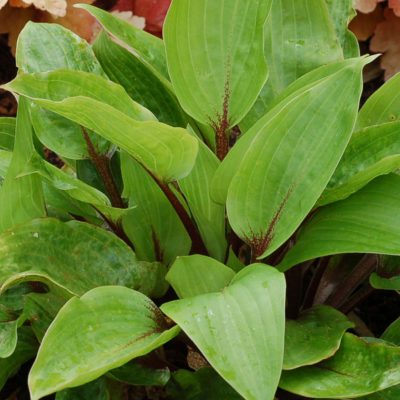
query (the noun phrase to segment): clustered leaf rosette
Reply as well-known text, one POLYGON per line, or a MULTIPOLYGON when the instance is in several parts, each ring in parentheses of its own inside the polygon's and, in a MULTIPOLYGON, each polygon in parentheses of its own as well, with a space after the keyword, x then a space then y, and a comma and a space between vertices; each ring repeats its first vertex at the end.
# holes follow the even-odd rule
POLYGON ((296 395, 312 398, 398 399, 400 392, 400 324, 398 318, 378 337, 360 322, 356 306, 375 289, 399 290, 400 220, 400 96, 398 75, 386 83, 359 108, 363 87, 363 68, 377 57, 359 56, 358 42, 346 26, 354 12, 351 1, 267 0, 173 0, 164 27, 164 41, 111 14, 89 5, 78 6, 96 18, 103 28, 92 46, 60 25, 27 23, 19 38, 16 56, 19 76, 2 87, 19 95, 17 119, 0 117, 0 397, 13 390, 11 380, 23 364, 33 361, 27 380, 32 400, 55 394, 57 400, 82 398, 119 399, 143 393, 138 387, 157 387, 166 399, 261 400, 285 399, 296 395))

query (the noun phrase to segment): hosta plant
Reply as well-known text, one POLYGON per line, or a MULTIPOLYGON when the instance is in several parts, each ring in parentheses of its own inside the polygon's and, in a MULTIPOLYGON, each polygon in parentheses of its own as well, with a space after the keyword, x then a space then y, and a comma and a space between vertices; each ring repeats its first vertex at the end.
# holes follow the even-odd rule
POLYGON ((165 23, 163 41, 95 7, 82 5, 104 28, 92 47, 61 26, 29 23, 19 37, 17 52, 18 77, 3 87, 19 96, 18 118, 0 118, 0 205, 0 398, 23 395, 26 379, 31 399, 123 399, 260 400, 310 398, 394 400, 400 397, 400 324, 397 310, 388 310, 391 320, 377 328, 357 312, 364 298, 378 293, 395 299, 400 288, 400 119, 400 75, 392 78, 360 107, 363 68, 375 57, 359 56, 358 43, 346 27, 353 14, 351 1, 319 0, 173 0, 165 23))

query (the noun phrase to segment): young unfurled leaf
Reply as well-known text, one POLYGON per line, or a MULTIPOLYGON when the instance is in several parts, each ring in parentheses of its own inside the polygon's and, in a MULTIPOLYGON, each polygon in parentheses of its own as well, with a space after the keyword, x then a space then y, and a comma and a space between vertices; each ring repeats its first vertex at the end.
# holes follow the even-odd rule
POLYGON ((56 285, 70 294, 79 295, 92 288, 109 284, 127 286, 151 295, 145 288, 158 286, 151 283, 154 279, 164 285, 162 276, 159 271, 160 266, 143 265, 138 262, 134 253, 124 242, 106 230, 76 221, 65 223, 52 219, 38 219, 17 227, 4 233, 0 237, 0 277, 1 291, 19 282, 28 280, 39 281, 56 285))
POLYGON ((346 330, 351 328, 355 325, 348 320, 345 316, 335 309, 325 306, 318 306, 302 313, 298 319, 294 320, 289 320, 286 322, 285 337, 285 349, 283 367, 284 370, 291 370, 302 366, 315 364, 334 355, 338 349, 343 336, 346 330))
POLYGON ((240 164, 236 166, 236 172, 229 186, 227 201, 227 214, 232 227, 237 234, 251 246, 256 257, 264 257, 270 254, 291 236, 310 211, 326 186, 342 155, 350 138, 357 113, 362 86, 361 73, 367 59, 351 59, 343 63, 339 71, 322 79, 291 96, 277 112, 273 111, 262 119, 246 134, 244 139, 248 147, 243 149, 240 164))
POLYGON ((78 386, 94 380, 113 368, 119 367, 134 358, 146 354, 170 340, 179 333, 179 327, 167 328, 164 318, 154 303, 144 295, 131 289, 118 286, 107 286, 93 289, 79 298, 74 297, 62 308, 48 330, 42 342, 35 362, 30 372, 28 381, 32 400, 37 400, 47 395, 66 388, 78 386))
POLYGON ((221 263, 209 257, 198 255, 183 257, 178 257, 170 269, 166 277, 167 280, 172 286, 180 298, 184 298, 193 297, 202 294, 216 292, 227 286, 233 278, 235 274, 233 270, 221 263))
POLYGON ((283 361, 285 286, 284 276, 272 268, 263 264, 254 264, 242 270, 222 292, 205 294, 164 304, 160 309, 179 325, 197 346, 213 367, 236 391, 249 400, 261 399, 272 400, 278 383, 283 361))
POLYGON ((312 398, 354 398, 381 390, 396 385, 400 383, 400 348, 385 342, 375 341, 370 342, 366 340, 347 333, 343 337, 341 346, 335 356, 319 364, 283 372, 279 386, 284 389, 293 393, 312 398))
POLYGON ((346 253, 373 253, 395 255, 400 255, 400 176, 391 174, 376 179, 361 190, 346 199, 321 208, 301 230, 297 237, 295 246, 290 250, 279 266, 279 270, 286 270, 292 266, 304 261, 327 255, 346 253))
POLYGON ((169 73, 178 98, 185 111, 198 121, 212 126, 225 135, 225 130, 238 124, 253 104, 267 78, 267 68, 263 48, 263 27, 271 6, 271 0, 256 1, 250 0, 209 0, 199 1, 173 0, 164 25, 164 36, 167 55, 169 73))

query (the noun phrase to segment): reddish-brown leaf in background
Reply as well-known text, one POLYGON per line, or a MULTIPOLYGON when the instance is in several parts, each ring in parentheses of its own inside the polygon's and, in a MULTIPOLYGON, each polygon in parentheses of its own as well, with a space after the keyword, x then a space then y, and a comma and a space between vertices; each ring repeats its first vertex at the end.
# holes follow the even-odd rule
POLYGON ((384 53, 381 59, 381 66, 385 71, 385 79, 388 79, 396 73, 400 71, 400 18, 395 15, 391 9, 385 9, 384 14, 385 19, 378 24, 371 42, 370 47, 371 51, 376 52, 384 53))

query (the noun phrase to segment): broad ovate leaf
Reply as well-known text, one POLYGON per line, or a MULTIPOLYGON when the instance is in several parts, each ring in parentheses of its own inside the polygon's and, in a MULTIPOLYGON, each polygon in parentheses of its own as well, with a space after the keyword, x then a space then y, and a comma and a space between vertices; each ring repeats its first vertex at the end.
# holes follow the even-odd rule
POLYGON ((49 218, 35 220, 19 226, 5 232, 0 236, 0 284, 1 291, 21 281, 31 280, 54 284, 68 293, 79 295, 95 287, 109 284, 126 286, 150 294, 146 289, 155 278, 157 282, 161 274, 157 265, 152 266, 140 264, 132 250, 120 239, 106 230, 85 223, 74 221, 65 223, 49 218))
POLYGON ((200 255, 191 255, 193 256, 178 257, 171 267, 166 277, 166 279, 171 285, 180 298, 184 298, 193 297, 202 294, 216 292, 222 289, 228 285, 235 275, 234 271, 230 268, 212 258, 200 255))
MULTIPOLYGON (((93 73, 99 75, 104 75, 100 65, 94 55, 93 51, 87 42, 69 30, 57 24, 39 23, 28 22, 19 36, 16 54, 16 63, 21 73, 32 73, 45 72, 60 69, 78 70, 93 73)), ((80 126, 52 112, 37 106, 31 109, 32 122, 37 136, 44 145, 64 157, 75 159, 89 158, 89 156, 80 126)), ((106 152, 110 145, 101 137, 89 132, 90 138, 99 151, 106 152)))
POLYGON ((41 181, 40 177, 31 175, 27 176, 22 175, 26 166, 35 152, 32 135, 33 135, 32 127, 30 122, 29 107, 28 101, 24 98, 20 98, 16 124, 14 151, 3 183, 0 189, 0 232, 18 224, 23 223, 32 219, 42 217, 46 215, 41 181))
POLYGON ((232 227, 237 234, 251 246, 256 257, 264 257, 270 254, 290 237, 311 210, 326 186, 338 163, 349 141, 357 114, 359 100, 362 88, 362 68, 368 60, 359 58, 349 60, 335 73, 299 91, 276 112, 261 119, 245 136, 246 147, 241 155, 241 161, 229 186, 227 200, 227 214, 232 227))
POLYGON ((271 0, 209 0, 199 1, 173 0, 164 25, 164 36, 170 77, 178 98, 185 111, 199 122, 213 126, 218 130, 224 130, 237 124, 245 115, 256 99, 267 78, 267 66, 264 55, 263 44, 263 27, 271 6, 271 0))
POLYGON ((59 72, 23 75, 15 79, 7 88, 29 97, 37 104, 94 131, 127 152, 160 180, 166 182, 183 178, 191 171, 196 159, 198 148, 198 141, 184 129, 172 127, 149 119, 149 112, 129 98, 125 91, 118 85, 93 75, 87 75, 83 72, 69 71, 64 70, 59 77, 69 89, 55 91, 49 87, 61 88, 51 77, 59 72), (120 96, 128 98, 126 105, 122 105, 120 96), (108 95, 104 94, 103 90, 112 90, 108 95), (75 86, 79 81, 84 86, 75 86), (85 75, 88 82, 84 83, 85 79, 81 80, 85 75))
POLYGON ((28 381, 32 400, 37 400, 47 395, 63 389, 78 386, 94 380, 113 368, 119 367, 132 359, 150 352, 173 338, 179 331, 179 327, 167 328, 164 318, 155 304, 144 295, 131 289, 119 286, 104 286, 89 291, 80 298, 73 297, 60 311, 46 333, 39 349, 37 357, 29 375, 28 381))
POLYGON ((284 338, 285 281, 283 275, 271 267, 261 264, 254 264, 244 269, 235 276, 230 285, 218 293, 209 293, 164 304, 160 309, 177 323, 196 345, 214 368, 233 388, 247 400, 265 399, 273 400, 279 379, 283 362, 284 338))
POLYGON ((359 191, 346 199, 326 206, 317 211, 308 223, 303 226, 296 238, 296 243, 279 265, 279 269, 283 271, 303 261, 334 254, 351 253, 372 253, 394 255, 400 255, 400 175, 390 174, 376 179, 359 191))
POLYGON ((321 305, 305 311, 295 320, 289 320, 286 322, 285 335, 285 349, 283 367, 284 370, 291 370, 302 366, 315 364, 334 355, 339 348, 343 336, 346 330, 351 328, 355 325, 345 316, 333 308, 321 305))
POLYGON ((358 397, 390 387, 400 383, 400 348, 383 341, 371 341, 346 333, 343 338, 340 349, 333 357, 319 364, 283 372, 279 386, 290 392, 315 399, 320 398, 326 399, 331 398, 336 399, 340 398, 344 399, 358 397))

